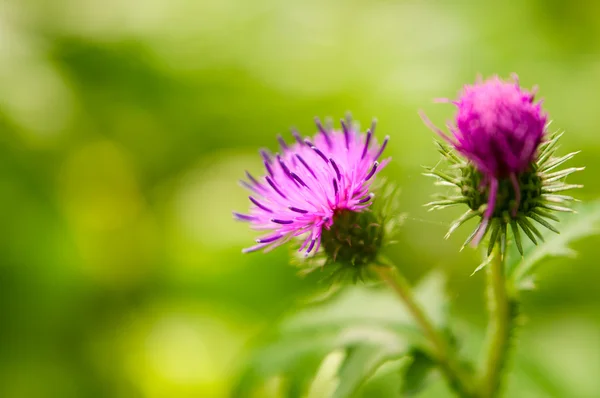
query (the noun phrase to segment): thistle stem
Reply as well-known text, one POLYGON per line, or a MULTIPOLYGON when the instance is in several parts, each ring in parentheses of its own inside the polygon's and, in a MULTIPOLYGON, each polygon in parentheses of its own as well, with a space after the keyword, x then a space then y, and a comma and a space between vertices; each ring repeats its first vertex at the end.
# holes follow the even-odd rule
POLYGON ((516 313, 516 302, 510 298, 507 289, 507 283, 504 270, 504 257, 501 253, 499 245, 494 248, 493 258, 487 268, 487 299, 490 322, 488 327, 487 344, 481 380, 481 396, 485 398, 493 398, 498 396, 501 386, 503 373, 509 352, 516 313))
POLYGON ((381 280, 385 282, 399 297, 413 317, 416 322, 432 345, 434 355, 445 377, 453 390, 461 397, 468 398, 476 396, 473 391, 471 377, 459 363, 455 357, 446 340, 434 326, 414 297, 412 291, 408 282, 394 266, 383 265, 385 266, 374 266, 373 268, 381 280))

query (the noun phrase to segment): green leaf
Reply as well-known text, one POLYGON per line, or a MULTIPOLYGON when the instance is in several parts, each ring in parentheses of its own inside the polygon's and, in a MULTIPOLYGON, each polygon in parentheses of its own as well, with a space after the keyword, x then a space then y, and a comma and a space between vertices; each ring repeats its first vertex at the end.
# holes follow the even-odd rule
MULTIPOLYGON (((293 312, 282 320, 263 341, 250 354, 243 367, 234 393, 236 397, 251 397, 257 389, 276 376, 285 379, 283 396, 305 396, 317 372, 328 355, 335 352, 343 352, 344 356, 335 372, 335 387, 329 397, 339 398, 350 397, 385 363, 405 356, 411 347, 427 347, 426 339, 405 308, 392 291, 386 288, 375 289, 362 286, 350 286, 322 302, 293 312)), ((444 282, 442 275, 436 273, 423 280, 414 291, 416 299, 437 326, 442 327, 446 320, 444 282)))
POLYGON ((339 384, 332 397, 336 398, 350 397, 366 379, 370 376, 384 363, 389 360, 400 357, 406 353, 407 345, 402 345, 401 350, 395 350, 386 345, 363 344, 350 348, 347 356, 341 366, 338 373, 339 380, 339 384))
POLYGON ((411 363, 403 370, 403 381, 401 391, 402 396, 409 397, 413 396, 422 391, 435 366, 435 361, 427 354, 421 350, 415 348, 411 355, 411 363))
POLYGON ((530 283, 530 277, 542 260, 554 256, 573 257, 576 253, 568 246, 574 241, 600 233, 600 201, 593 201, 574 207, 577 214, 562 215, 560 224, 555 225, 561 234, 556 234, 550 231, 544 231, 544 242, 540 242, 537 246, 525 241, 523 257, 522 258, 516 249, 510 250, 508 254, 506 265, 507 274, 519 289, 525 289, 530 283))

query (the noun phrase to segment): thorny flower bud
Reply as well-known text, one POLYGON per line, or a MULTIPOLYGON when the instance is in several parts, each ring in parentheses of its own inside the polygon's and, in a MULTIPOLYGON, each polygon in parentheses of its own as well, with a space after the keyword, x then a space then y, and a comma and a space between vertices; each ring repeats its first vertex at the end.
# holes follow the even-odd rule
POLYGON ((440 152, 451 167, 445 172, 431 167, 426 174, 437 178, 441 184, 453 187, 455 193, 428 204, 433 210, 461 203, 467 204, 470 209, 452 224, 447 236, 466 221, 476 216, 481 217, 481 221, 465 243, 478 244, 487 232, 491 229, 489 253, 498 239, 501 243, 501 249, 505 250, 508 224, 510 226, 519 251, 523 253, 519 228, 536 244, 538 239, 542 241, 542 235, 531 220, 557 233, 559 232, 548 220, 559 221, 552 211, 572 211, 566 205, 574 198, 557 193, 581 186, 567 184, 564 180, 568 175, 584 168, 572 168, 556 171, 557 167, 572 158, 576 152, 555 158, 557 143, 562 134, 547 135, 547 115, 542 111, 541 102, 534 103, 534 92, 528 92, 519 86, 517 78, 513 76, 513 82, 506 82, 496 77, 465 87, 458 100, 450 102, 457 106, 455 125, 447 124, 452 136, 448 136, 436 127, 422 114, 424 122, 450 145, 438 144, 440 152))

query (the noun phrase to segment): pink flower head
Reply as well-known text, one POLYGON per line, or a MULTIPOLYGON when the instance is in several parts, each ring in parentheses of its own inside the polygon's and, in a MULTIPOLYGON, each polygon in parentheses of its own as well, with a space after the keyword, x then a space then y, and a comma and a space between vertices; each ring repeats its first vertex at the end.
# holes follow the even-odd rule
POLYGON ((258 179, 246 172, 249 182, 242 181, 242 185, 251 191, 249 198, 252 203, 249 214, 233 213, 236 219, 249 222, 254 229, 268 232, 257 240, 257 244, 242 251, 249 252, 276 247, 295 237, 304 236, 300 251, 305 250, 306 254, 318 251, 321 243, 321 235, 323 228, 329 229, 333 223, 335 212, 342 210, 360 212, 370 206, 374 195, 369 190, 376 174, 388 163, 389 159, 378 161, 390 137, 386 137, 380 146, 373 135, 375 122, 365 134, 357 131, 350 120, 342 121, 342 131, 326 129, 317 118, 316 123, 319 131, 314 137, 302 139, 298 133, 293 131, 296 141, 289 146, 280 136, 281 153, 273 156, 261 150, 266 174, 258 179))
POLYGON ((513 212, 515 216, 521 199, 517 175, 527 170, 535 159, 538 147, 544 139, 548 116, 542 111, 541 102, 534 103, 535 90, 530 92, 520 87, 516 75, 513 75, 513 81, 504 81, 495 76, 485 81, 480 80, 473 85, 466 85, 457 101, 443 100, 452 103, 458 108, 454 125, 447 125, 453 137, 448 136, 430 122, 423 114, 421 115, 426 124, 454 147, 457 151, 474 164, 477 169, 484 177, 484 182, 489 188, 488 202, 481 228, 473 242, 477 244, 485 232, 487 224, 495 209, 499 180, 510 179, 515 190, 516 204, 513 212))

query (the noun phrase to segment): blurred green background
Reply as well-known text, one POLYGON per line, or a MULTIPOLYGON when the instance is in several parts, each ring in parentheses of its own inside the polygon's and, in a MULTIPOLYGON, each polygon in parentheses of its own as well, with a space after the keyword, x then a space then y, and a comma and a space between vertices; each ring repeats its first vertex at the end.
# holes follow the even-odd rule
MULTIPOLYGON (((298 278, 284 248, 265 255, 240 253, 255 237, 245 224, 233 222, 230 210, 247 210, 246 192, 236 184, 245 169, 260 173, 259 147, 276 148, 275 136, 293 125, 306 135, 314 133, 313 116, 341 118, 348 109, 366 126, 374 116, 379 120, 377 136, 391 135, 388 152, 395 160, 383 173, 402 186, 401 203, 408 216, 391 254, 413 282, 435 267, 446 271, 455 313, 475 334, 485 326, 481 275, 469 276, 478 262, 475 250, 457 251, 469 228, 447 241, 442 240, 449 223, 461 210, 428 213, 422 206, 435 190, 420 168, 438 161, 432 134, 421 122, 416 111, 421 108, 440 125, 453 114, 452 106, 432 104, 434 97, 454 97, 462 85, 481 75, 518 73, 524 86, 538 84, 555 129, 565 129, 561 152, 584 149, 572 163, 588 167, 569 181, 587 185, 577 195, 585 201, 600 197, 597 181, 600 151, 598 97, 600 90, 600 3, 587 1, 534 0, 505 2, 353 0, 349 1, 203 0, 4 0, 0 9, 0 345, 0 398, 74 397, 228 397, 241 359, 256 337, 298 300, 322 288, 313 278, 298 278)), ((520 347, 510 385, 511 397, 600 397, 600 369, 600 248, 596 237, 577 244, 577 259, 549 261, 541 270, 538 291, 526 296, 527 328, 520 333, 520 347)))

